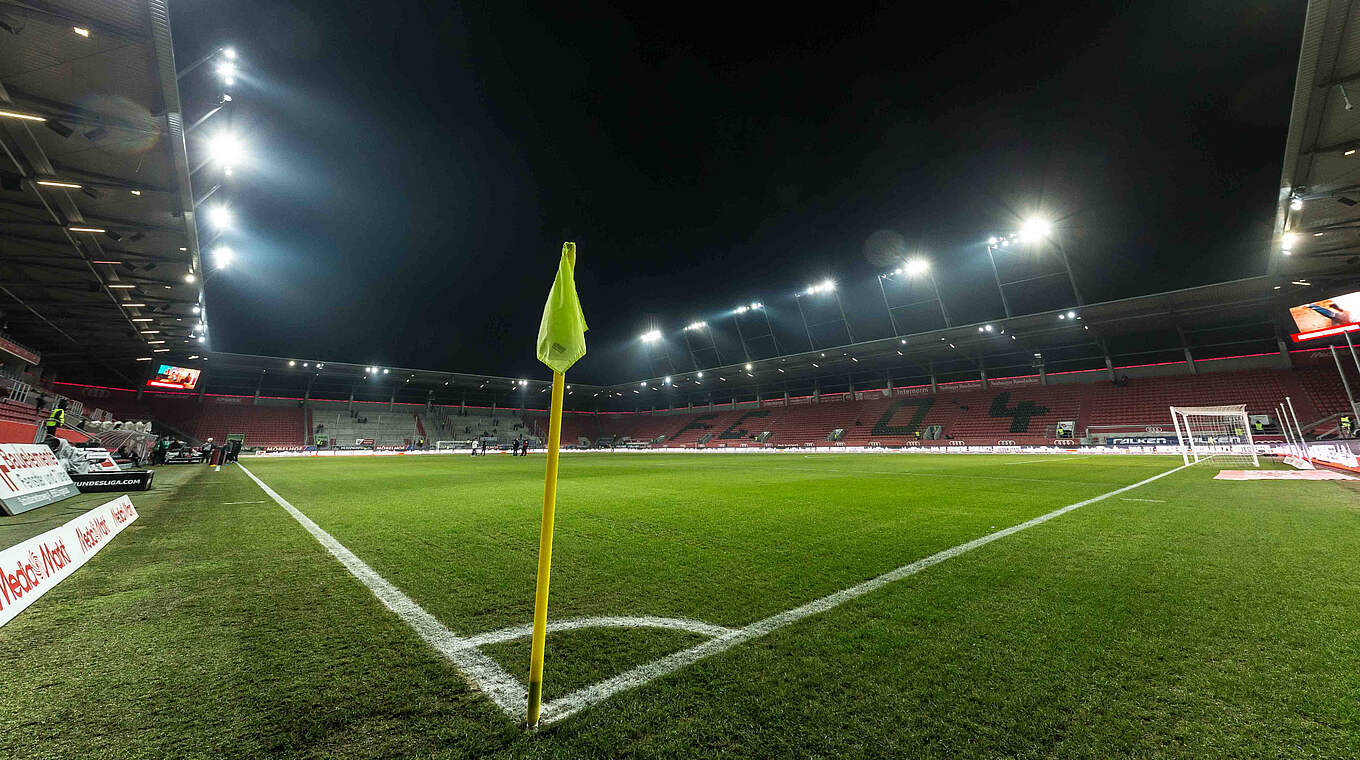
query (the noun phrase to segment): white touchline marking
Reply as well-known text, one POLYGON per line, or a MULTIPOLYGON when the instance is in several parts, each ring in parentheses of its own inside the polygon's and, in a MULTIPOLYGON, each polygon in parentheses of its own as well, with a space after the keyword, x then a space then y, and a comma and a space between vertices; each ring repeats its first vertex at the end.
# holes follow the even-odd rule
POLYGON ((387 607, 395 613, 425 641, 460 670, 473 685, 483 691, 503 710, 512 717, 524 713, 527 706, 527 688, 503 669, 499 664, 455 634, 375 571, 242 465, 239 469, 253 480, 267 495, 282 507, 334 556, 387 607))
POLYGON ((255 501, 244 501, 226 502, 221 504, 225 505, 256 504, 267 503, 266 501, 262 500, 257 500, 255 501))
POLYGON ((1133 502, 1163 503, 1167 503, 1163 500, 1153 499, 1129 498, 1121 498, 1122 501, 1133 502))
MULTIPOLYGON (((662 628, 685 631, 710 637, 717 637, 735 633, 733 629, 700 621, 680 618, 616 616, 550 621, 547 626, 547 633, 590 628, 662 628)), ((467 637, 462 640, 468 647, 477 647, 530 637, 532 633, 532 624, 527 624, 467 637)))
POLYGON ((602 701, 619 692, 637 687, 742 643, 762 636, 793 623, 828 610, 930 567, 1005 537, 1043 523, 1079 508, 1134 489, 1186 468, 1181 465, 1138 482, 1055 510, 1027 521, 950 548, 885 573, 862 583, 753 623, 743 628, 647 663, 605 680, 578 690, 545 704, 542 709, 541 724, 555 722, 602 701))

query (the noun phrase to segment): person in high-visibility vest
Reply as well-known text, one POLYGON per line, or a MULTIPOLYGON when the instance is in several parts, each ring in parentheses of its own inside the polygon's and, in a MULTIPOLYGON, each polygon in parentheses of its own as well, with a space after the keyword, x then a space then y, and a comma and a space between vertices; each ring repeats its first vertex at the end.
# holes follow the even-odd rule
POLYGON ((56 404, 51 411, 48 418, 45 423, 45 434, 48 436, 55 436, 56 431, 65 424, 65 410, 67 403, 64 399, 56 404))
POLYGON ((1341 416, 1340 425, 1341 436, 1344 438, 1348 438, 1352 437, 1352 421, 1350 416, 1341 416))

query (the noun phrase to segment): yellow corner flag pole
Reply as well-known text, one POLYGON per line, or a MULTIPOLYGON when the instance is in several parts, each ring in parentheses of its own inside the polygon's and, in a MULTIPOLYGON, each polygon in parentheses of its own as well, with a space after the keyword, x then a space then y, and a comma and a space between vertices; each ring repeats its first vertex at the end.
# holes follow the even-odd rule
POLYGON ((576 248, 574 243, 566 242, 563 247, 558 271, 545 306, 538 336, 537 358, 553 370, 553 381, 548 440, 548 448, 536 585, 526 726, 535 727, 540 719, 552 543, 558 469, 565 371, 586 353, 584 334, 587 329, 574 282, 576 248))
POLYGON ((554 371, 552 391, 551 412, 549 427, 546 472, 537 574, 530 669, 527 724, 532 727, 538 723, 540 714, 550 572, 563 397, 564 375, 554 371))

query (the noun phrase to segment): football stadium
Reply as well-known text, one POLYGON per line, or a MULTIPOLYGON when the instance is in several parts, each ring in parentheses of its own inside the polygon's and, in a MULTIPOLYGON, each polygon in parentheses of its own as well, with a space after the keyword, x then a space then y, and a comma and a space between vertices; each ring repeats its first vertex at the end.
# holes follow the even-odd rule
POLYGON ((1360 134, 1360 1, 1338 0, 1126 8, 1002 6, 986 21, 962 15, 903 59, 895 40, 911 9, 843 8, 827 22, 731 12, 729 29, 641 10, 116 0, 0 0, 0 648, 0 758, 948 757, 1360 757, 1360 134))

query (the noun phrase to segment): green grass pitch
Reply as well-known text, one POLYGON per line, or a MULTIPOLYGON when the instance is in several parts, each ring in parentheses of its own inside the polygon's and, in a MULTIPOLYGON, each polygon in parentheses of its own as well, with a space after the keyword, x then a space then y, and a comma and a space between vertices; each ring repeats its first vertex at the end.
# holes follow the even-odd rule
MULTIPOLYGON (((526 733, 393 613, 238 468, 161 467, 155 492, 133 496, 142 517, 87 565, 0 631, 6 662, 0 673, 0 758, 369 757, 1357 757, 1360 747, 1360 492, 1346 482, 1214 482, 1212 461, 1076 509, 593 704, 536 732, 526 733)), ((618 616, 681 618, 736 630, 959 544, 1170 470, 1178 458, 1076 456, 567 454, 562 458, 549 620, 618 616)), ((371 458, 245 460, 246 467, 454 633, 471 637, 531 621, 544 458, 430 456, 371 458)), ((661 628, 585 628, 549 634, 544 695, 550 701, 708 639, 704 634, 661 628)), ((529 639, 517 638, 480 649, 521 682, 528 674, 529 639)), ((0 545, 12 544, 31 519, 0 524, 0 545)))

